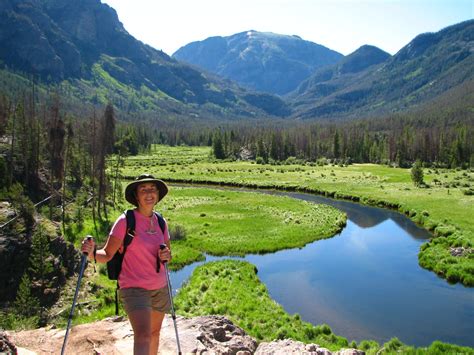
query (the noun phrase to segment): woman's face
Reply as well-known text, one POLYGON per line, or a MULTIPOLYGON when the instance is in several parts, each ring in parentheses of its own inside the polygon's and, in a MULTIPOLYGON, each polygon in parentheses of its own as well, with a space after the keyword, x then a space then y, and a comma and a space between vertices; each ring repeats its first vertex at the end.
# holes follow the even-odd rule
POLYGON ((159 192, 155 183, 142 183, 137 186, 136 191, 136 196, 139 206, 144 207, 154 207, 158 201, 159 196, 159 192))

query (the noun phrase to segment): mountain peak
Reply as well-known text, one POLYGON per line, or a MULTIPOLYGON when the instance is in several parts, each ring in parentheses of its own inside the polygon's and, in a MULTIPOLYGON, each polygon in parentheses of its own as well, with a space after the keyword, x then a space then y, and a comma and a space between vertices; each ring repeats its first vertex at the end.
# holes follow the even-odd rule
POLYGON ((344 58, 340 61, 339 66, 339 73, 355 73, 364 70, 373 65, 381 63, 385 61, 392 56, 390 54, 384 51, 377 47, 370 45, 363 45, 355 51, 344 58))
POLYGON ((261 32, 253 30, 249 30, 226 37, 211 37, 204 40, 191 43, 181 48, 173 54, 174 58, 203 68, 209 71, 233 80, 250 89, 283 95, 296 88, 299 83, 310 75, 315 70, 323 66, 335 63, 343 56, 339 53, 331 50, 321 45, 301 39, 301 37, 293 35, 283 35, 270 32, 261 32))

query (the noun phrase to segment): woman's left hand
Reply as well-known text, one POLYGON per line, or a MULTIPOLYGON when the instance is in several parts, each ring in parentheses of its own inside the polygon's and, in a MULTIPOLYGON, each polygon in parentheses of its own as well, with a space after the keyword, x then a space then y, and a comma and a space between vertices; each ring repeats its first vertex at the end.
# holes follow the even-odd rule
POLYGON ((164 263, 170 261, 171 259, 171 252, 169 248, 167 246, 166 248, 160 249, 159 252, 159 257, 161 261, 162 262, 164 263))

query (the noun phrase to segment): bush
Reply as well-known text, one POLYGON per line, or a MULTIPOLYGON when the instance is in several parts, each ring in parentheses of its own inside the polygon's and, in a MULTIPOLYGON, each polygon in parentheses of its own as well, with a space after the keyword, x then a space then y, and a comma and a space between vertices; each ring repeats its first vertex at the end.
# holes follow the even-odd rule
POLYGON ((185 229, 183 226, 179 225, 173 225, 175 226, 171 226, 169 231, 170 237, 170 239, 174 241, 181 240, 185 239, 187 234, 185 229))
POLYGON ((370 349, 377 349, 379 348, 379 344, 375 341, 369 340, 364 340, 359 343, 358 349, 365 351, 367 351, 370 349))
POLYGON ((28 229, 34 225, 35 221, 34 217, 35 209, 34 205, 28 197, 23 194, 23 189, 20 184, 16 184, 11 187, 10 192, 10 196, 13 204, 15 208, 19 211, 19 215, 23 218, 28 229))
POLYGON ((425 185, 423 178, 424 177, 422 164, 421 161, 417 160, 413 165, 411 171, 411 178, 415 186, 420 187, 424 185, 425 185))
POLYGON ((385 350, 388 351, 396 351, 403 346, 403 344, 397 337, 393 338, 386 343, 384 345, 385 350))
POLYGON ((463 190, 463 194, 469 196, 470 196, 474 195, 474 191, 473 189, 469 189, 467 190, 463 190))

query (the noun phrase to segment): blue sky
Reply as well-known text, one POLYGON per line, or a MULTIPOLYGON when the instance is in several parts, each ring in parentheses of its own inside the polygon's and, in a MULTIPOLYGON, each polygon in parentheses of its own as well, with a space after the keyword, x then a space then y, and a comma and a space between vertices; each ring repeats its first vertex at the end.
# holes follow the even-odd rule
POLYGON ((306 40, 320 44, 346 55, 365 44, 375 45, 393 55, 420 33, 438 31, 447 26, 474 18, 474 0, 365 0, 361 1, 349 0, 101 0, 115 9, 126 30, 136 38, 170 55, 186 44, 213 36, 226 36, 249 30, 291 35, 297 35, 306 40))

